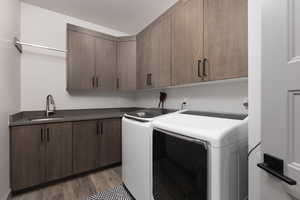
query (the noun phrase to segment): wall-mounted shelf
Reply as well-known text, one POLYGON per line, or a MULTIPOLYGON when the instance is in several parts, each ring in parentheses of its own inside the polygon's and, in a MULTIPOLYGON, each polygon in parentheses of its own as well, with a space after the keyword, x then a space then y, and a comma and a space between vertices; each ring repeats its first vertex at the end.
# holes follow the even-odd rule
POLYGON ((67 50, 63 50, 51 47, 49 47, 41 45, 34 44, 22 42, 17 38, 15 36, 14 41, 15 46, 20 53, 24 52, 23 51, 23 46, 29 46, 39 48, 45 49, 49 50, 54 51, 65 53, 67 53, 67 50))

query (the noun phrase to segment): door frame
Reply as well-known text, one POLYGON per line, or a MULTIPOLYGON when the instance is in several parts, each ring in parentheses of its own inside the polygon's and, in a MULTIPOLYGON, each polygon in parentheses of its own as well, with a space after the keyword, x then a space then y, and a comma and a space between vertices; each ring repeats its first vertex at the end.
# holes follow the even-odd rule
MULTIPOLYGON (((249 136, 249 149, 251 149, 257 145, 261 140, 261 66, 262 68, 261 61, 261 35, 262 15, 261 4, 261 0, 248 0, 248 70, 249 78, 248 76, 249 108, 249 128, 248 132, 249 136)), ((262 152, 260 146, 254 150, 249 158, 248 164, 249 174, 249 188, 248 192, 249 196, 249 200, 260 200, 260 187, 260 178, 263 172, 256 166, 256 164, 262 162, 262 152)))

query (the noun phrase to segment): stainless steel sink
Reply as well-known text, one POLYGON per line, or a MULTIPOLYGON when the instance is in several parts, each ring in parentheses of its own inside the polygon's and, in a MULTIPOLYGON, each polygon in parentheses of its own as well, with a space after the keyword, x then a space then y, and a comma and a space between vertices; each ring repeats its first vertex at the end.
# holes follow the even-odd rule
POLYGON ((53 121, 65 119, 62 117, 51 117, 49 118, 39 118, 29 119, 29 121, 34 122, 40 122, 53 121))

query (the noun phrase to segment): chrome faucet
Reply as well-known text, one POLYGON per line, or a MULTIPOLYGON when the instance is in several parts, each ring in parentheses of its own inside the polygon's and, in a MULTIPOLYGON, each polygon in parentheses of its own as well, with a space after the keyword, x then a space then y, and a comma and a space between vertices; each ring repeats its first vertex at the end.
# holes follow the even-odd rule
POLYGON ((49 117, 50 115, 55 113, 56 108, 54 99, 52 95, 50 94, 49 94, 46 99, 46 117, 49 117), (50 105, 52 105, 52 109, 50 109, 50 105))

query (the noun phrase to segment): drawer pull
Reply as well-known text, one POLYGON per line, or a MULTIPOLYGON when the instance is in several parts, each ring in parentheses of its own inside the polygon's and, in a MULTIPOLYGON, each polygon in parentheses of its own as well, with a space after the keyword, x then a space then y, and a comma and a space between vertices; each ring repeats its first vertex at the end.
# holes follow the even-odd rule
POLYGON ((151 86, 152 84, 152 73, 148 73, 147 76, 147 82, 146 80, 147 86, 151 86))
POLYGON ((47 129, 47 142, 51 141, 50 140, 50 131, 48 127, 47 129))
POLYGON ((202 78, 201 73, 201 66, 202 60, 198 60, 198 77, 201 78, 202 78))
POLYGON ((42 127, 40 133, 41 142, 43 143, 44 139, 44 135, 43 132, 44 132, 42 127))
POLYGON ((101 135, 103 135, 103 123, 101 123, 101 135))
POLYGON ((206 63, 208 63, 208 59, 206 57, 203 62, 203 76, 206 76, 204 77, 208 76, 207 71, 209 70, 206 70, 206 63))

